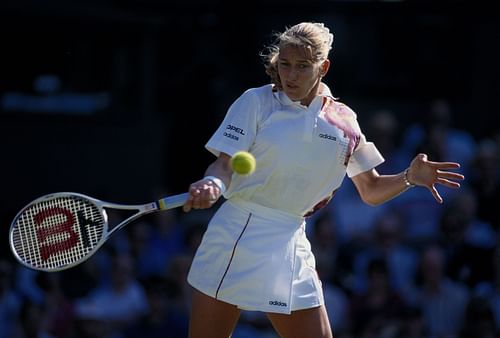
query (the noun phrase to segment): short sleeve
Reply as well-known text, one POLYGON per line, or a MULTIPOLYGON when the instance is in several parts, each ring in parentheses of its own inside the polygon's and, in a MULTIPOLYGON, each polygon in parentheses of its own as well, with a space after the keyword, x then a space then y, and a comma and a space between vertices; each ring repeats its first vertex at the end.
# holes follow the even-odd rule
POLYGON ((256 138, 258 115, 260 110, 260 102, 257 94, 253 90, 249 89, 236 99, 230 107, 222 123, 209 140, 205 146, 208 150, 217 156, 222 152, 232 155, 238 151, 244 150, 248 151, 256 138))
POLYGON ((354 151, 348 163, 347 169, 347 173, 348 177, 353 177, 361 173, 372 169, 384 162, 384 159, 376 147, 372 142, 368 142, 363 134, 361 134, 360 141, 358 145, 354 151))

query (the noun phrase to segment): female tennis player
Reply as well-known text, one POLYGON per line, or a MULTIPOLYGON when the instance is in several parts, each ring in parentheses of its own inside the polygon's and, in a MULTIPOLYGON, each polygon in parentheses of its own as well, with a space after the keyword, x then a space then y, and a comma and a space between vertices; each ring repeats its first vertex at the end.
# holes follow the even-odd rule
POLYGON ((434 185, 440 184, 450 188, 459 188, 462 175, 448 170, 460 167, 458 163, 429 161, 425 154, 418 154, 403 173, 381 176, 374 167, 385 161, 374 144, 366 140, 357 122, 355 113, 347 106, 334 98, 329 88, 322 80, 329 70, 330 63, 328 56, 334 37, 322 23, 304 22, 293 26, 280 33, 262 56, 266 62, 266 73, 270 76, 271 84, 246 90, 230 107, 223 122, 210 139, 205 147, 218 157, 207 169, 205 178, 190 184, 188 201, 183 206, 184 211, 207 208, 213 205, 222 194, 227 199, 213 215, 192 263, 187 280, 194 289, 190 322, 190 338, 230 337, 242 310, 264 311, 280 337, 333 337, 324 302, 321 282, 315 270, 315 261, 305 230, 307 216, 328 203, 346 174, 352 179, 363 201, 371 205, 377 205, 389 200, 414 186, 426 187, 440 204, 442 199, 434 185), (243 176, 233 173, 230 167, 231 156, 239 150, 247 150, 256 157, 257 167, 253 175, 243 176))

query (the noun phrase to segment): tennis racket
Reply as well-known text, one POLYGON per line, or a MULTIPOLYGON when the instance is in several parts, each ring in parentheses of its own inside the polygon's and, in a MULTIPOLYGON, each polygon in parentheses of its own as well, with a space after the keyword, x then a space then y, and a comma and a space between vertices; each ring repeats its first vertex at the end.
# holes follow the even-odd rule
POLYGON ((175 208, 183 205, 188 197, 188 193, 170 196, 147 204, 139 205, 128 205, 105 202, 82 194, 67 192, 62 192, 43 196, 29 203, 18 213, 11 224, 9 238, 11 250, 18 261, 25 266, 32 269, 50 272, 64 270, 76 266, 91 257, 106 241, 112 234, 139 217, 153 212, 175 208), (113 210, 126 210, 136 212, 115 226, 110 228, 106 209, 113 210))

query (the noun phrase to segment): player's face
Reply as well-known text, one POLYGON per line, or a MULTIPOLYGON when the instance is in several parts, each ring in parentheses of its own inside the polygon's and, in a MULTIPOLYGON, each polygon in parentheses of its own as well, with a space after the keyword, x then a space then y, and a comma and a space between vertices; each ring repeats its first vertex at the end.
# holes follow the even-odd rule
POLYGON ((299 101, 304 105, 308 106, 317 94, 322 75, 326 72, 324 62, 313 62, 305 49, 292 46, 284 46, 280 51, 278 62, 278 71, 282 84, 283 90, 292 101, 299 101))

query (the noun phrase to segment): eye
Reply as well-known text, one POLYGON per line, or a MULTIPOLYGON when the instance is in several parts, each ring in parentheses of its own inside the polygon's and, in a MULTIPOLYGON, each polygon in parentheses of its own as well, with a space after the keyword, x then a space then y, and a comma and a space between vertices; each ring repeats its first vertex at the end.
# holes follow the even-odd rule
POLYGON ((303 70, 310 69, 308 68, 312 67, 312 65, 308 63, 301 63, 297 65, 298 69, 303 70))

